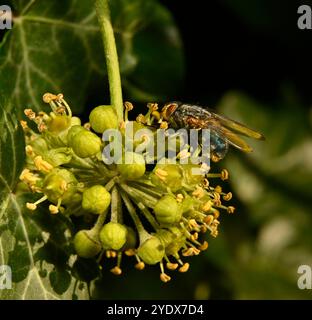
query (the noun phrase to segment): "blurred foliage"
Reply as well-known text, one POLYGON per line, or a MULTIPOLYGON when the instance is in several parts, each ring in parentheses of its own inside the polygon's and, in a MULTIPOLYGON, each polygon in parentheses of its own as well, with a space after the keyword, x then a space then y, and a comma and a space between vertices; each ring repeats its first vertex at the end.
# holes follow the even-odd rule
MULTIPOLYGON (((209 243, 209 250, 200 256, 192 258, 190 271, 186 274, 176 274, 170 283, 164 284, 159 281, 157 269, 148 267, 143 273, 133 268, 133 261, 124 260, 123 276, 117 277, 108 272, 113 261, 107 260, 102 279, 92 285, 95 298, 114 299, 276 299, 311 299, 311 292, 297 289, 298 265, 305 264, 312 266, 311 200, 312 196, 312 119, 310 106, 302 101, 301 96, 307 96, 307 92, 293 85, 294 79, 288 77, 286 86, 284 77, 280 76, 278 86, 271 89, 282 94, 264 103, 260 97, 254 97, 241 91, 223 92, 224 96, 218 104, 218 111, 264 133, 266 142, 250 142, 255 149, 251 155, 243 155, 232 149, 226 159, 219 164, 230 171, 230 182, 223 185, 224 190, 232 190, 234 197, 233 202, 237 209, 235 214, 223 217, 220 236, 209 243)), ((98 35, 93 33, 96 26, 95 17, 91 15, 84 32, 56 24, 43 24, 39 21, 21 22, 6 37, 1 46, 0 61, 1 75, 1 92, 13 101, 20 114, 25 105, 35 107, 43 92, 60 88, 79 111, 90 110, 90 101, 101 102, 107 98, 105 87, 105 70, 102 66, 103 58, 98 35), (28 66, 32 66, 31 84, 27 79, 28 66), (30 59, 40 63, 35 66, 29 64, 30 59), (25 56, 25 45, 32 50, 25 56), (53 81, 44 81, 48 73, 53 81), (29 89, 36 93, 33 97, 29 89)), ((184 73, 183 51, 178 30, 170 13, 156 1, 140 1, 120 0, 113 3, 113 18, 118 44, 126 99, 136 102, 181 98, 192 96, 189 92, 198 92, 202 104, 209 100, 206 76, 201 69, 186 71, 198 77, 202 85, 192 87, 192 81, 188 81, 189 87, 181 89, 184 73)), ((256 38, 259 33, 266 36, 273 34, 292 47, 306 48, 305 36, 297 37, 296 22, 297 1, 291 1, 291 5, 283 1, 259 0, 216 0, 231 14, 256 38), (292 9, 283 11, 283 5, 292 9)), ((87 17, 87 9, 64 10, 64 17, 60 17, 53 0, 41 1, 49 4, 48 19, 65 19, 76 26, 87 17)), ((89 274, 91 280, 98 272, 83 263, 77 263, 71 272, 80 279, 82 274, 89 274)), ((50 279, 53 289, 62 293, 65 289, 57 284, 65 269, 60 268, 51 273, 50 279)), ((208 40, 198 38, 197 46, 202 50, 206 48, 208 40)), ((44 230, 48 227, 39 216, 35 225, 44 230)), ((185 47, 186 51, 191 52, 190 59, 199 59, 192 47, 185 47)), ((242 57, 235 56, 236 70, 243 64, 242 57)), ((2 242, 9 240, 8 233, 0 229, 2 242)), ((253 78, 241 80, 245 83, 259 80, 256 73, 253 78)), ((33 8, 35 14, 40 13, 40 0, 33 8)), ((40 257, 53 263, 57 257, 40 257)), ((22 5, 22 1, 10 1, 18 8, 22 5)), ((188 25, 197 20, 195 16, 189 18, 188 25)), ((70 9, 73 1, 65 1, 70 9)), ((210 47, 204 54, 209 58, 210 47)), ((177 21, 181 25, 185 25, 187 21, 177 21)), ((30 228, 34 225, 29 219, 28 224, 30 228)), ((11 110, 12 104, 8 104, 7 110, 11 110)), ((250 64, 259 64, 255 59, 250 64)))

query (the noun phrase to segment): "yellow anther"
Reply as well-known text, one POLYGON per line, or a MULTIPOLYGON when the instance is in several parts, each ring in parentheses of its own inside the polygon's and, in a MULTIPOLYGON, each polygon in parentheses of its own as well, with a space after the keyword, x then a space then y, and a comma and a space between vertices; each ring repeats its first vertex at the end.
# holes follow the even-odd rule
POLYGON ((192 195, 197 198, 199 199, 202 198, 205 194, 205 193, 204 189, 198 186, 197 186, 195 191, 193 191, 192 195))
POLYGON ((36 117, 36 113, 31 109, 26 109, 25 108, 24 113, 30 120, 34 120, 36 117))
POLYGON ((30 157, 34 156, 35 154, 33 151, 33 150, 32 146, 28 145, 25 147, 25 150, 26 154, 30 157))
POLYGON ((47 130, 47 126, 43 123, 40 123, 38 126, 38 130, 39 132, 43 132, 43 131, 47 130))
POLYGON ((34 163, 37 169, 40 171, 46 172, 46 173, 52 170, 53 168, 53 166, 47 162, 48 161, 43 160, 41 156, 38 156, 34 158, 34 163))
POLYGON ((26 121, 21 120, 20 123, 22 127, 23 130, 25 130, 29 129, 26 121))
POLYGON ((222 204, 220 199, 216 199, 214 200, 213 201, 213 202, 216 207, 220 207, 222 204))
POLYGON ((86 130, 90 130, 91 128, 91 124, 88 122, 83 125, 83 126, 86 130))
POLYGON ((178 264, 176 263, 172 263, 168 262, 166 265, 166 267, 170 270, 176 270, 178 268, 178 264))
POLYGON ((138 270, 143 270, 145 267, 145 263, 141 261, 139 262, 135 265, 135 268, 138 270))
POLYGON ((234 213, 235 209, 235 207, 231 206, 230 206, 227 208, 227 212, 231 214, 234 213))
POLYGON ((63 100, 64 96, 62 93, 59 93, 56 97, 56 99, 60 101, 63 100))
POLYGON ((132 103, 127 101, 124 103, 124 105, 126 110, 129 111, 133 110, 133 108, 134 108, 132 103))
POLYGON ((196 232, 193 234, 192 235, 191 239, 194 241, 198 239, 198 233, 196 232))
POLYGON ((233 193, 229 192, 227 194, 223 196, 223 200, 228 201, 230 201, 232 198, 232 194, 233 193))
POLYGON ((177 194, 176 197, 177 202, 180 203, 183 201, 184 197, 182 194, 177 194))
POLYGON ((203 221, 209 226, 213 221, 214 220, 214 216, 212 215, 207 215, 204 219, 203 221))
POLYGON ((215 187, 214 190, 215 192, 220 194, 222 191, 221 185, 220 187, 219 185, 215 187))
POLYGON ((223 181, 228 179, 229 178, 229 174, 227 170, 226 169, 222 169, 221 174, 221 178, 223 181))
POLYGON ((215 209, 213 212, 214 218, 217 219, 219 218, 220 214, 220 212, 219 211, 215 209))
POLYGON ((45 93, 43 96, 43 101, 46 103, 51 103, 52 101, 57 99, 58 97, 55 95, 51 93, 45 93))
POLYGON ((188 271, 190 266, 189 263, 185 263, 184 265, 179 268, 179 272, 183 273, 188 271))
POLYGON ((136 254, 134 249, 127 249, 129 250, 124 251, 125 255, 130 256, 134 256, 136 254))
POLYGON ((146 119, 144 115, 143 114, 139 114, 136 118, 136 121, 139 123, 145 124, 146 123, 146 119))
POLYGON ((203 243, 199 248, 199 250, 204 251, 208 249, 208 243, 209 242, 205 241, 203 243))
POLYGON ((59 212, 59 208, 57 206, 53 205, 49 205, 49 210, 51 214, 57 214, 59 212))
POLYGON ((215 238, 217 237, 219 233, 217 229, 213 229, 211 232, 211 236, 215 238))
POLYGON ((164 129, 164 130, 168 129, 168 123, 166 121, 162 121, 160 125, 160 129, 164 129))
POLYGON ((188 223, 191 228, 196 228, 194 229, 199 228, 199 226, 195 219, 190 219, 188 223))
POLYGON ((66 181, 62 180, 64 181, 61 182, 60 189, 65 192, 68 188, 68 183, 67 185, 66 181))
POLYGON ((202 183, 204 188, 208 188, 209 187, 209 183, 208 179, 205 178, 203 181, 203 183, 202 183))
POLYGON ((109 271, 111 272, 115 275, 121 275, 122 273, 122 271, 120 267, 116 266, 109 271))
POLYGON ((181 255, 186 256, 191 256, 198 255, 200 252, 201 251, 193 247, 191 247, 189 248, 181 253, 183 254, 181 255))
POLYGON ((164 170, 159 168, 157 169, 156 169, 155 173, 158 178, 164 181, 168 175, 168 173, 164 170))
POLYGON ((26 203, 26 206, 28 209, 33 211, 37 209, 37 205, 33 203, 26 203))
POLYGON ((111 250, 108 250, 105 252, 109 253, 109 257, 107 258, 116 258, 117 257, 117 253, 115 251, 111 250))
POLYGON ((161 273, 160 276, 161 281, 165 283, 169 282, 171 279, 172 278, 168 275, 164 273, 161 273))
POLYGON ((207 212, 211 210, 212 203, 210 202, 212 201, 210 201, 206 202, 202 207, 202 210, 205 212, 207 212))
POLYGON ((23 179, 24 181, 26 177, 30 174, 30 170, 28 169, 24 169, 21 173, 19 177, 19 179, 23 181, 23 179))

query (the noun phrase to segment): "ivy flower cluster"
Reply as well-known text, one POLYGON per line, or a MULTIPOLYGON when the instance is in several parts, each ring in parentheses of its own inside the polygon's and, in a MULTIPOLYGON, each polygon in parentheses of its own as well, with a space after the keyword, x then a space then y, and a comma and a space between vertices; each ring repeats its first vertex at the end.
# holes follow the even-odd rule
MULTIPOLYGON (((182 164, 169 158, 157 162, 151 170, 147 170, 146 154, 138 153, 124 149, 119 162, 107 165, 103 160, 103 149, 107 143, 102 140, 101 136, 106 129, 118 129, 125 138, 125 126, 131 122, 136 130, 161 122, 159 126, 163 128, 167 127, 166 123, 159 121, 159 115, 156 104, 148 104, 147 114, 137 116, 137 121, 128 121, 128 112, 133 109, 132 103, 125 103, 124 122, 118 123, 114 108, 110 106, 97 106, 90 114, 88 123, 82 124, 80 119, 72 115, 71 109, 61 94, 56 95, 48 93, 43 96, 43 101, 51 106, 51 113, 35 112, 27 108, 24 113, 31 122, 20 121, 25 133, 27 162, 20 178, 39 199, 33 203, 26 203, 26 207, 34 212, 41 203, 48 202, 50 214, 61 214, 75 221, 79 219, 84 221, 85 229, 78 230, 73 237, 73 242, 77 255, 84 258, 96 259, 101 267, 106 259, 115 259, 115 265, 110 271, 119 276, 122 272, 122 259, 124 255, 134 257, 136 269, 142 270, 148 265, 160 265, 160 280, 167 282, 171 279, 169 272, 175 270, 186 272, 189 268, 188 257, 198 255, 208 248, 208 236, 217 237, 221 210, 230 213, 234 213, 234 207, 224 205, 232 196, 231 192, 225 193, 219 185, 211 186, 211 179, 228 180, 228 172, 224 169, 218 173, 205 173, 194 175, 192 169, 201 169, 201 165, 189 163, 182 164)), ((133 141, 135 145, 145 141, 145 136, 139 141, 133 141)), ((188 156, 187 150, 176 157, 188 156)))

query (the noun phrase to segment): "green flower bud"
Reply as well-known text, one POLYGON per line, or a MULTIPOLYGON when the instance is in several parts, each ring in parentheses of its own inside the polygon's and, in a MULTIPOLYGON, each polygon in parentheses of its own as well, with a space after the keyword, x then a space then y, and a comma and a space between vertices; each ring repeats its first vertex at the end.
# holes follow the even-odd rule
POLYGON ((177 164, 173 164, 171 163, 167 160, 168 163, 163 163, 157 164, 150 176, 153 183, 154 184, 159 187, 163 190, 167 190, 168 186, 170 188, 172 192, 176 192, 182 188, 182 174, 180 166, 177 164))
POLYGON ((117 169, 118 171, 124 179, 133 180, 135 180, 143 176, 145 172, 145 162, 144 157, 140 154, 135 153, 131 152, 126 152, 122 160, 117 161, 123 163, 117 164, 117 169))
POLYGON ((182 208, 180 204, 179 204, 174 196, 170 195, 164 195, 156 204, 154 210, 157 221, 162 225, 166 226, 174 224, 180 221, 182 217, 182 208))
POLYGON ((110 106, 106 106, 102 105, 104 106, 99 106, 93 109, 90 114, 89 119, 90 124, 93 130, 98 133, 103 133, 105 130, 110 129, 116 129, 118 128, 118 124, 117 117, 115 110, 110 106))
POLYGON ((114 222, 108 222, 110 223, 105 224, 100 232, 100 239, 102 243, 104 249, 108 249, 119 250, 125 245, 127 238, 127 229, 124 225, 114 222))
POLYGON ((130 227, 126 227, 127 229, 127 233, 126 242, 123 247, 122 250, 125 250, 132 249, 136 248, 137 242, 137 235, 135 231, 130 227))
POLYGON ((51 120, 48 124, 48 129, 49 131, 54 133, 58 133, 65 130, 70 127, 71 123, 71 117, 70 117, 66 115, 57 115, 53 114, 53 116, 51 120))
POLYGON ((85 130, 85 128, 80 125, 74 125, 68 130, 67 139, 68 145, 71 145, 73 143, 73 139, 76 134, 85 130))
POLYGON ((43 158, 46 162, 47 161, 55 167, 65 164, 69 163, 71 161, 72 157, 72 152, 70 148, 59 148, 55 149, 52 149, 47 151, 43 153, 43 158))
POLYGON ((54 168, 45 178, 43 182, 43 190, 45 194, 48 198, 51 203, 57 204, 58 199, 62 198, 62 203, 65 204, 70 203, 73 196, 77 190, 77 184, 78 182, 73 174, 69 171, 65 169, 54 168))
POLYGON ((165 250, 163 245, 159 238, 155 236, 152 236, 152 237, 146 240, 138 249, 138 254, 139 256, 145 263, 153 265, 161 261, 163 258, 165 254, 165 250))
POLYGON ((76 155, 82 158, 84 158, 92 156, 100 152, 101 144, 101 140, 98 136, 91 132, 85 129, 79 132, 78 132, 71 138, 69 142, 69 146, 72 148, 76 155))
POLYGON ((71 118, 70 127, 78 125, 79 126, 81 126, 81 120, 77 117, 74 116, 71 118))
POLYGON ((104 212, 109 206, 110 205, 111 197, 110 193, 104 187, 100 185, 96 185, 87 189, 83 192, 82 201, 82 208, 95 214, 100 214, 104 212))
POLYGON ((82 230, 77 233, 76 234, 74 238, 74 246, 76 251, 78 255, 79 256, 83 258, 92 258, 99 254, 102 248, 100 243, 96 236, 95 237, 92 230, 82 230))

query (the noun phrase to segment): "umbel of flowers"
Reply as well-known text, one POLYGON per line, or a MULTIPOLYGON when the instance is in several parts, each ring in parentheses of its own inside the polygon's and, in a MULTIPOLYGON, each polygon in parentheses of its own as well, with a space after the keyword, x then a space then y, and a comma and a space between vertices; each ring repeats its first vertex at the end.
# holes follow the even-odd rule
MULTIPOLYGON (((36 113, 30 109, 25 109, 25 114, 36 126, 31 125, 24 121, 20 121, 25 132, 27 161, 20 178, 39 199, 33 203, 25 203, 28 209, 34 212, 43 201, 49 203, 47 214, 61 214, 74 221, 78 219, 84 221, 85 229, 77 230, 72 239, 77 255, 84 258, 96 259, 101 268, 104 259, 112 258, 116 260, 116 265, 110 271, 119 276, 122 272, 122 255, 134 256, 136 269, 142 270, 148 265, 158 264, 160 268, 160 278, 164 283, 172 279, 164 269, 186 272, 189 268, 188 257, 196 255, 207 249, 209 236, 217 237, 221 209, 229 213, 234 213, 234 206, 225 206, 222 202, 231 200, 231 193, 224 193, 219 185, 210 185, 210 179, 228 180, 228 173, 225 169, 218 173, 192 175, 192 168, 201 169, 201 164, 182 164, 171 159, 163 159, 156 164, 150 172, 146 168, 146 159, 147 155, 125 150, 121 156, 123 161, 118 164, 104 164, 102 152, 106 144, 100 137, 106 129, 119 129, 124 139, 126 135, 125 127, 130 123, 137 130, 160 122, 156 104, 148 104, 147 114, 138 116, 136 121, 128 121, 128 113, 133 107, 131 103, 125 103, 124 122, 118 123, 114 109, 110 106, 99 106, 91 111, 88 123, 82 124, 80 119, 72 115, 71 109, 61 94, 56 95, 47 93, 42 99, 53 109, 50 113, 40 112, 36 113)), ((148 139, 143 135, 139 142, 132 137, 135 146, 148 139)), ((181 152, 177 157, 188 157, 188 152, 181 152)), ((161 122, 160 127, 167 128, 166 122, 161 122)))

